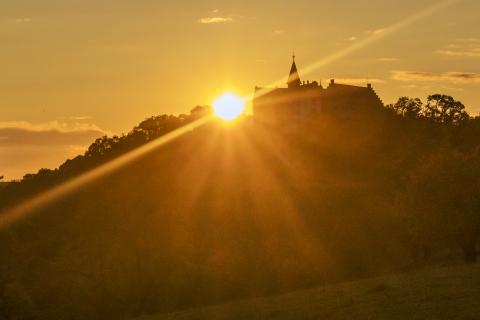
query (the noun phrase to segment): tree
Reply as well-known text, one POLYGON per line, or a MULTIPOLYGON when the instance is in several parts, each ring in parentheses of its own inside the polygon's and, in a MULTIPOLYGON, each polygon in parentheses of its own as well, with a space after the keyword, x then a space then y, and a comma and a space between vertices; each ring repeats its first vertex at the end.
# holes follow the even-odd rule
POLYGON ((197 106, 190 111, 191 116, 195 118, 197 118, 205 116, 212 113, 212 108, 209 106, 199 106, 201 105, 197 106))
POLYGON ((460 246, 463 252, 465 261, 469 263, 475 262, 477 258, 476 245, 480 235, 480 200, 477 193, 480 188, 480 149, 467 153, 463 153, 449 149, 441 149, 436 152, 421 162, 411 175, 406 197, 407 207, 411 227, 417 239, 421 240, 423 244, 427 243, 452 242, 460 246))
POLYGON ((439 94, 430 95, 427 99, 427 103, 423 109, 423 113, 425 117, 439 123, 450 125, 456 125, 464 123, 469 119, 469 114, 465 111, 465 107, 460 101, 456 101, 453 97, 445 95, 439 94))
POLYGON ((423 103, 419 98, 400 97, 398 101, 394 104, 387 106, 397 114, 410 119, 418 118, 421 114, 423 103))

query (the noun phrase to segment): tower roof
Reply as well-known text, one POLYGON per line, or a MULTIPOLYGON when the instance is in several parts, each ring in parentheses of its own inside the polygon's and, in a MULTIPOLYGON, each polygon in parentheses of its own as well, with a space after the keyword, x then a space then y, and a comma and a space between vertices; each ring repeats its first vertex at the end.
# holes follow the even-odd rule
POLYGON ((293 59, 292 64, 289 75, 287 83, 288 87, 299 87, 301 84, 301 80, 300 80, 298 72, 295 61, 295 55, 293 55, 293 59))

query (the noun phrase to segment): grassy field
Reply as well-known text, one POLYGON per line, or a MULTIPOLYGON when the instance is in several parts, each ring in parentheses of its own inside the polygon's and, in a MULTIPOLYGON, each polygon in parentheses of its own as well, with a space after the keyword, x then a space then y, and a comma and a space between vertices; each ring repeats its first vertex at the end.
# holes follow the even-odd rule
POLYGON ((344 283, 295 292, 279 296, 246 300, 172 313, 140 318, 142 320, 158 320, 169 319, 173 320, 216 319, 277 319, 281 320, 294 319, 464 319, 480 319, 480 265, 468 266, 459 266, 425 269, 411 273, 384 276, 365 280, 344 283))

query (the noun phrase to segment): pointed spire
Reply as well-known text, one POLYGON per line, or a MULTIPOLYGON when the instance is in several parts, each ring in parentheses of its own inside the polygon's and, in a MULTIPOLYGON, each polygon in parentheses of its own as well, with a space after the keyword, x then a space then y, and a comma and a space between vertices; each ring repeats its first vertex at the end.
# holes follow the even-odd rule
POLYGON ((299 77, 298 72, 295 61, 295 55, 293 52, 293 59, 292 64, 289 75, 288 79, 287 84, 289 88, 294 87, 300 87, 301 83, 301 81, 299 77))

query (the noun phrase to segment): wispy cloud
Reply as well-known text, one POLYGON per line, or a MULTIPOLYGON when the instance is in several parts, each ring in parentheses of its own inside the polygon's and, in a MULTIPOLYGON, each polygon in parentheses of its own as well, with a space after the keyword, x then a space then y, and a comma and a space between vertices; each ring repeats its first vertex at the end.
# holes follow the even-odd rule
POLYGON ((388 29, 384 28, 377 28, 379 29, 369 30, 365 31, 364 33, 367 35, 378 35, 386 31, 388 29))
POLYGON ((38 145, 58 145, 81 146, 91 143, 96 138, 109 133, 90 123, 66 123, 55 121, 45 123, 35 124, 23 121, 10 121, 8 122, 0 122, 0 146, 38 145))
POLYGON ((466 43, 475 43, 480 44, 480 38, 472 37, 470 38, 460 38, 456 39, 457 42, 466 43))
POLYGON ((378 58, 377 61, 382 62, 396 62, 400 60, 399 58, 391 57, 381 57, 383 58, 378 58))
POLYGON ((277 30, 273 30, 271 33, 271 35, 276 36, 280 36, 284 34, 285 32, 284 30, 278 29, 277 30))
POLYGON ((364 39, 365 37, 376 36, 374 35, 379 35, 385 31, 387 30, 384 28, 378 28, 380 29, 371 30, 367 30, 362 33, 359 35, 353 35, 344 39, 346 41, 354 42, 358 40, 364 39))
POLYGON ((15 23, 20 24, 24 24, 32 22, 32 19, 28 17, 21 17, 23 18, 19 18, 15 19, 15 23))
POLYGON ((476 48, 474 48, 466 50, 436 50, 435 53, 448 56, 467 57, 480 57, 480 47, 476 48))
MULTIPOLYGON (((0 121, 0 129, 11 128, 16 128, 28 130, 33 131, 46 131, 53 130, 61 132, 68 132, 79 131, 92 130, 103 131, 97 125, 89 123, 72 123, 62 122, 55 120, 50 122, 40 123, 33 123, 25 121, 0 121)), ((77 117, 84 119, 89 117, 77 117)))
POLYGON ((399 81, 410 82, 418 81, 439 82, 446 82, 467 83, 480 82, 480 73, 462 72, 454 72, 436 73, 432 72, 412 71, 392 71, 392 79, 399 81))
POLYGON ((78 121, 83 121, 92 119, 92 117, 88 116, 72 116, 68 119, 78 121))
POLYGON ((445 49, 440 49, 435 51, 436 54, 452 57, 480 57, 480 38, 458 38, 460 39, 455 39, 454 43, 449 44, 445 49))
POLYGON ((214 17, 205 17, 198 20, 199 23, 204 24, 215 24, 228 23, 233 22, 233 18, 229 17, 226 17, 216 16, 214 17))
POLYGON ((461 92, 466 90, 463 88, 458 87, 446 86, 442 86, 442 88, 449 91, 452 91, 461 92))
POLYGON ((96 138, 110 133, 103 130, 94 124, 82 122, 82 123, 75 122, 73 123, 54 121, 43 123, 32 123, 24 121, 9 121, 5 122, 0 122, 0 164, 1 174, 5 176, 7 180, 12 179, 18 179, 28 172, 37 172, 39 168, 53 168, 57 167, 67 159, 72 158, 80 154, 84 153, 87 148, 96 138))
POLYGON ((341 84, 360 85, 365 85, 369 83, 371 84, 375 84, 384 83, 385 81, 381 79, 371 78, 335 78, 335 82, 341 84))

